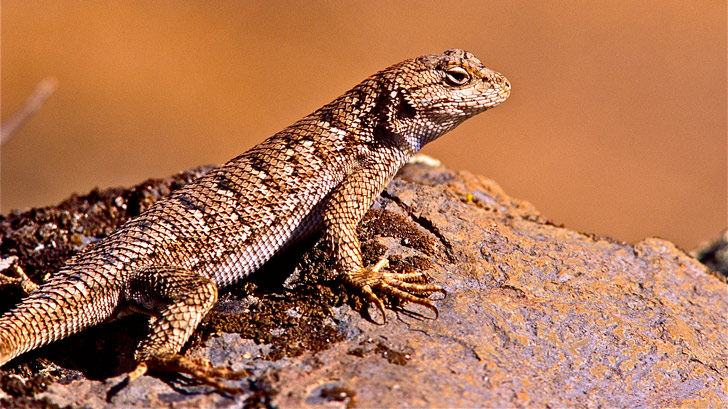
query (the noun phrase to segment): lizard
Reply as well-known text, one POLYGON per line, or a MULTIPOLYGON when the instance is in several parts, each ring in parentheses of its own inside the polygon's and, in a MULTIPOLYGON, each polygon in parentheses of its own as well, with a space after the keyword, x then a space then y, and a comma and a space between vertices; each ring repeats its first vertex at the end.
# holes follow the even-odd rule
POLYGON ((338 98, 238 156, 170 194, 98 242, 88 245, 14 308, 0 316, 0 367, 23 353, 131 312, 148 314, 148 335, 140 341, 133 356, 137 366, 127 377, 131 381, 152 370, 179 372, 228 392, 237 392, 218 379, 240 377, 246 374, 189 358, 178 353, 218 298, 218 290, 245 279, 276 254, 317 231, 321 231, 334 260, 334 266, 342 281, 376 307, 387 322, 379 292, 438 311, 428 296, 445 290, 437 284, 427 283, 422 272, 395 273, 387 271, 386 257, 373 266, 364 266, 355 227, 393 176, 421 147, 458 126, 468 118, 502 103, 510 94, 511 85, 503 75, 487 68, 473 54, 457 48, 443 52, 409 59, 374 74, 338 98))

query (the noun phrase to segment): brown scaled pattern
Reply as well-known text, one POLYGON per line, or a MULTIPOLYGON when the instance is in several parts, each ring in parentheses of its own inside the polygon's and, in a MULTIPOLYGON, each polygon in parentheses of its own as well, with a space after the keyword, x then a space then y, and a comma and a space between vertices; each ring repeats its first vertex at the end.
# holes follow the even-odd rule
POLYGON ((216 290, 244 279, 274 255, 295 242, 322 228, 344 281, 362 293, 382 310, 382 303, 375 292, 381 292, 435 309, 428 296, 441 287, 423 283, 421 274, 395 274, 384 271, 386 260, 366 269, 362 264, 361 251, 355 232, 356 225, 394 174, 425 144, 450 131, 465 120, 501 103, 510 95, 510 84, 502 75, 488 69, 470 53, 456 49, 408 60, 376 73, 339 98, 170 195, 99 242, 83 250, 47 282, 0 319, 0 366, 24 352, 105 321, 128 307, 151 314, 149 338, 141 341, 136 356, 141 363, 131 378, 145 373, 147 361, 165 362, 205 382, 221 387, 205 374, 218 373, 169 356, 178 352, 216 299, 216 290))

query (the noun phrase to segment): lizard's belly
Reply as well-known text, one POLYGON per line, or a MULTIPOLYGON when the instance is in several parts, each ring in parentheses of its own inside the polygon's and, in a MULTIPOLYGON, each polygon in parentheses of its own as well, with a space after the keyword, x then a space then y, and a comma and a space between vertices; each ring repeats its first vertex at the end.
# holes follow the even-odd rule
POLYGON ((210 263, 199 270, 201 274, 210 278, 221 288, 231 285, 244 279, 258 269, 278 252, 285 249, 322 228, 322 216, 325 200, 320 200, 318 204, 311 206, 299 202, 298 211, 291 212, 288 217, 280 218, 276 221, 267 225, 246 237, 242 237, 238 240, 231 240, 227 246, 218 250, 218 254, 212 256, 215 262, 210 263))

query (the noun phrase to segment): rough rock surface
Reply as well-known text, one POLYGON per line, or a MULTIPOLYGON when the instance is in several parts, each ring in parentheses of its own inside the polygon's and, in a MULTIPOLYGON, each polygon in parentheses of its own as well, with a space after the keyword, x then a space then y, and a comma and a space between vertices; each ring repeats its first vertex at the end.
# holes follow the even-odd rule
MULTIPOLYGON (((386 326, 373 308, 367 310, 355 294, 349 294, 330 274, 331 261, 315 238, 269 263, 252 280, 225 292, 186 350, 188 355, 209 357, 213 364, 249 369, 251 377, 233 382, 248 392, 230 397, 167 375, 145 376, 125 388, 119 388, 145 319, 138 317, 105 324, 17 359, 0 371, 0 403, 10 407, 395 407, 725 407, 728 395, 728 286, 671 243, 654 237, 633 245, 552 225, 529 204, 509 197, 492 181, 472 174, 422 165, 408 165, 387 188, 359 228, 368 263, 385 255, 394 269, 421 268, 448 291, 447 297, 436 302, 440 316, 433 320, 429 311, 408 305, 389 308, 386 326)), ((160 181, 150 181, 129 190, 116 189, 73 198, 57 207, 13 213, 0 219, 0 259, 20 265, 37 283, 67 257, 205 169, 198 169, 160 181)), ((20 298, 20 289, 8 287, 0 290, 0 309, 7 310, 20 298)))

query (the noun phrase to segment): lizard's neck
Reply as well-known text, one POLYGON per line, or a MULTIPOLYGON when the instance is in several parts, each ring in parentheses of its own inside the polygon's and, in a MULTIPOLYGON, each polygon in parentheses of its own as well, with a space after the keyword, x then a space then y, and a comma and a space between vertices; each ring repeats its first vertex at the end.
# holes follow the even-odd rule
POLYGON ((400 141, 401 147, 412 155, 418 151, 425 145, 453 129, 465 120, 457 117, 452 117, 445 120, 428 115, 427 112, 418 111, 408 99, 407 95, 400 90, 385 90, 384 94, 388 99, 388 104, 377 117, 379 122, 376 126, 385 128, 391 133, 397 136, 395 140, 400 141))
POLYGON ((321 121, 324 126, 331 130, 347 131, 344 137, 356 139, 355 143, 371 144, 375 146, 398 149, 412 156, 425 145, 459 125, 466 118, 456 117, 439 117, 417 110, 404 90, 395 82, 386 80, 376 75, 364 81, 329 104, 314 112, 312 116, 321 121))

